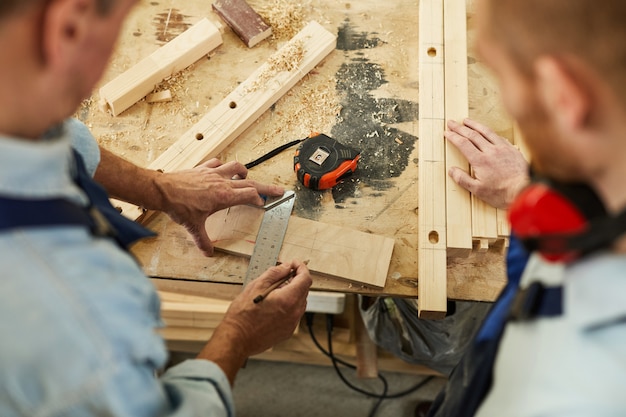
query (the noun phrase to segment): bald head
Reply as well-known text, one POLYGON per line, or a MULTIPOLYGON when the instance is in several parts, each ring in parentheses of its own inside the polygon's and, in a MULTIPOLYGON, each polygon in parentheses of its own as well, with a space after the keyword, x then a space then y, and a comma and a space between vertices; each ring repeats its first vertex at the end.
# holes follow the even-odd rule
POLYGON ((563 58, 574 57, 583 61, 607 81, 625 104, 626 100, 626 0, 485 0, 487 7, 489 34, 493 39, 499 41, 521 71, 531 77, 533 64, 540 55, 550 55, 563 58))

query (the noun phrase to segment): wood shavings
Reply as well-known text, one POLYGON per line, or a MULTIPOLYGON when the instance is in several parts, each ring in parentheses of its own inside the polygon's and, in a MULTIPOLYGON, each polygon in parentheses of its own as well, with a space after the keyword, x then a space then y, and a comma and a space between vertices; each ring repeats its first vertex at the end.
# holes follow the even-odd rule
POLYGON ((258 13, 267 21, 272 28, 272 38, 278 41, 290 39, 304 27, 305 20, 304 5, 300 2, 295 2, 288 0, 271 0, 262 5, 257 6, 258 13))
POLYGON ((267 81, 280 72, 288 72, 299 69, 298 68, 305 55, 304 42, 302 39, 298 39, 287 44, 268 59, 266 67, 252 84, 246 88, 246 92, 252 92, 265 85, 267 81))
POLYGON ((320 79, 319 76, 312 77, 307 75, 299 85, 290 91, 278 102, 272 116, 271 129, 263 133, 262 138, 255 146, 262 150, 266 148, 268 143, 273 143, 277 137, 285 137, 285 140, 292 140, 298 137, 303 138, 314 132, 327 132, 335 122, 341 110, 335 87, 336 82, 333 76, 320 79))
POLYGON ((297 68, 304 56, 305 52, 303 40, 299 39, 298 40, 291 42, 268 59, 269 69, 275 73, 283 71, 291 71, 297 68))
POLYGON ((185 69, 165 78, 162 82, 156 85, 152 93, 157 93, 162 91, 169 90, 173 93, 174 96, 179 95, 176 93, 184 92, 183 88, 189 77, 190 72, 193 71, 193 64, 185 69))

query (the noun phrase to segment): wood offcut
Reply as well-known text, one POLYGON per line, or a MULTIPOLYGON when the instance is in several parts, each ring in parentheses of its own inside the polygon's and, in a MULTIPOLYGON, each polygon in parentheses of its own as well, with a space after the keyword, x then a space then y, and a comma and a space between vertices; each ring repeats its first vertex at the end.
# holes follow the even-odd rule
POLYGON ((272 29, 254 9, 244 0, 218 0, 213 3, 212 8, 229 26, 250 49, 263 40, 269 37, 272 33, 272 29))

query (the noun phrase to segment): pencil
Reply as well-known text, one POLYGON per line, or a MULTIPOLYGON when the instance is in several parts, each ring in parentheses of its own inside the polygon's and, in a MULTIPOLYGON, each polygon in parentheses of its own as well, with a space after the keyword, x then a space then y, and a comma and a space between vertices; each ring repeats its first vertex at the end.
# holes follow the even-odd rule
POLYGON ((257 304, 267 297, 270 293, 290 279, 296 276, 296 270, 292 269, 288 275, 280 280, 276 282, 269 287, 261 294, 256 296, 253 300, 254 303, 257 304))

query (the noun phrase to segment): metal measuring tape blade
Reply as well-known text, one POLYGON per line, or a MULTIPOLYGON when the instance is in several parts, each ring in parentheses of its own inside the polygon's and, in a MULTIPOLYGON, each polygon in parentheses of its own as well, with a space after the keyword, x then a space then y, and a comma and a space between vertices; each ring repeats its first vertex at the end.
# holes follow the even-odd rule
POLYGON ((293 207, 295 202, 295 193, 292 191, 286 191, 284 195, 273 201, 269 201, 262 207, 266 210, 259 229, 247 272, 243 282, 244 286, 252 280, 257 278, 270 267, 275 266, 277 262, 293 207))

